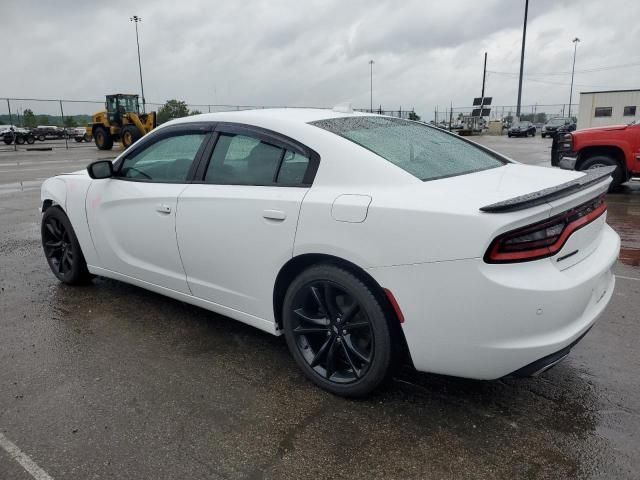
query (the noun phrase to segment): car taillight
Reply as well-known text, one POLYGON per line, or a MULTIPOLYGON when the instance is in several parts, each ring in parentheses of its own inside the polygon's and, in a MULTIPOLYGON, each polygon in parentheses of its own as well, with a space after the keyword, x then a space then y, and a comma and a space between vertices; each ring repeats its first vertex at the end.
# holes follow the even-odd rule
POLYGON ((608 210, 603 195, 586 203, 543 221, 502 234, 494 239, 484 257, 486 263, 509 263, 536 260, 554 255, 560 251, 572 233, 592 222, 608 210))

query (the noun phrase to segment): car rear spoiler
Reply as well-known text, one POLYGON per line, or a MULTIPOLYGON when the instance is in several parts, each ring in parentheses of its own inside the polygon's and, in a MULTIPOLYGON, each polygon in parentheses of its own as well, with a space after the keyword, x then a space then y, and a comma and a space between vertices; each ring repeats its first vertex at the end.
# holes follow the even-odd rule
POLYGON ((615 166, 608 166, 606 167, 595 168, 586 171, 584 176, 559 185, 528 194, 520 196, 485 206, 480 208, 481 211, 489 213, 501 213, 521 210, 535 206, 560 198, 567 196, 602 181, 613 173, 615 166))

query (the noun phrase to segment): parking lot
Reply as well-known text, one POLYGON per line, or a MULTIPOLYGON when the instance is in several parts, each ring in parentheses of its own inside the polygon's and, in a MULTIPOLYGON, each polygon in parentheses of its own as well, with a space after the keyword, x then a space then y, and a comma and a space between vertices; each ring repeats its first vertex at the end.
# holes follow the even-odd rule
MULTIPOLYGON (((290 357, 284 340, 223 317, 123 283, 98 278, 89 287, 73 288, 60 284, 50 272, 41 250, 39 231, 39 188, 42 180, 54 174, 83 168, 93 159, 113 157, 118 151, 102 152, 90 147, 65 150, 63 141, 50 152, 0 151, 0 446, 0 479, 33 479, 7 451, 8 441, 54 479, 133 478, 165 479, 352 478, 550 478, 638 478, 640 470, 640 353, 640 182, 632 182, 607 198, 609 221, 623 239, 615 294, 604 316, 565 361, 537 378, 481 382, 417 373, 405 367, 383 389, 367 399, 355 401, 332 396, 307 382, 290 357)), ((525 163, 549 166, 550 139, 483 136, 472 139, 525 163)))

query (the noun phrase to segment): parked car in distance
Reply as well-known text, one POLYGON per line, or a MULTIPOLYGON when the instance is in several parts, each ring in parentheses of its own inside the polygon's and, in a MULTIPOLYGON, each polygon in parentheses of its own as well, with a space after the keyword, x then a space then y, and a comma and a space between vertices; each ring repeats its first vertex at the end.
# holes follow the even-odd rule
MULTIPOLYGON (((592 327, 611 299, 615 281, 612 269, 619 254, 620 238, 606 223, 604 194, 610 181, 610 169, 576 172, 520 164, 452 133, 417 122, 341 109, 272 109, 204 114, 166 122, 114 159, 94 162, 85 170, 53 177, 43 183, 41 193, 41 232, 44 254, 55 277, 68 284, 90 283, 92 274, 127 282, 224 315, 284 338, 295 361, 308 378, 331 393, 347 396, 367 395, 389 375, 395 362, 406 356, 419 371, 481 379, 538 374, 557 363, 592 327)), ((119 308, 128 308, 124 296, 119 308)))
POLYGON ((532 122, 528 121, 522 121, 518 122, 514 122, 510 127, 507 132, 509 137, 535 136, 536 131, 536 127, 532 122))
POLYGON ((607 166, 616 167, 612 175, 613 179, 610 185, 610 190, 615 190, 622 184, 634 177, 640 177, 640 125, 634 122, 627 125, 618 125, 577 130, 570 133, 565 133, 558 141, 558 148, 559 166, 564 169, 577 170, 587 170, 607 166))
POLYGON ((70 135, 75 139, 75 141, 79 143, 84 141, 85 142, 92 142, 92 137, 87 132, 87 131, 86 127, 77 127, 70 131, 70 135))
POLYGON ((65 129, 55 126, 47 126, 41 125, 32 130, 32 132, 36 139, 40 141, 43 141, 47 139, 57 139, 64 138, 65 133, 65 129))
POLYGON ((24 128, 12 126, 8 126, 8 128, 0 129, 0 136, 5 144, 9 145, 15 142, 16 144, 21 145, 26 143, 31 144, 35 143, 35 138, 32 134, 30 130, 24 128))
POLYGON ((548 137, 552 137, 557 131, 560 127, 566 131, 574 131, 576 128, 576 123, 574 119, 566 117, 555 117, 548 120, 546 124, 542 127, 541 134, 542 138, 548 137))

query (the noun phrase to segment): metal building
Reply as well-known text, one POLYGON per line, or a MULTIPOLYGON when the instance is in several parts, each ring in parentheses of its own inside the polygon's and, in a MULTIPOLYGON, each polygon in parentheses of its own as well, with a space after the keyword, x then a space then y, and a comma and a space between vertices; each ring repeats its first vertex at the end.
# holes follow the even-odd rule
POLYGON ((633 90, 616 90, 606 91, 580 92, 580 99, 577 123, 577 129, 622 124, 627 124, 635 120, 640 122, 640 89, 633 90))

